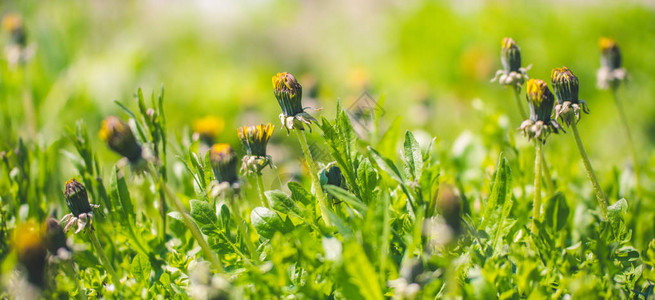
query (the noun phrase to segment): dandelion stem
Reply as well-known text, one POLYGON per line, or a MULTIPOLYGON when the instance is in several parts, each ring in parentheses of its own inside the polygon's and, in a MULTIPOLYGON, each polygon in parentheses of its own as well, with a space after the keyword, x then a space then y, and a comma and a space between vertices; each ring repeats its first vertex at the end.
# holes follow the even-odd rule
POLYGON ((212 264, 217 270, 222 271, 223 269, 220 262, 217 257, 212 251, 202 234, 192 219, 187 213, 182 203, 175 193, 171 190, 154 169, 149 165, 148 171, 149 171, 151 175, 157 179, 158 183, 162 188, 172 203, 175 208, 180 214, 186 226, 191 232, 203 251, 206 258, 209 259, 212 264))
POLYGON ((82 289, 82 286, 79 281, 78 273, 73 262, 73 260, 67 259, 65 264, 64 262, 63 266, 64 264, 63 269, 67 276, 71 277, 70 278, 74 283, 78 291, 77 295, 77 299, 86 299, 86 297, 82 289))
POLYGON ((106 255, 103 248, 100 243, 94 229, 87 230, 89 238, 95 249, 97 254, 99 257, 101 262, 104 266, 116 288, 116 290, 120 290, 121 285, 118 277, 114 269, 106 255))
POLYGON ((625 130, 628 140, 630 149, 632 156, 636 183, 635 187, 638 194, 641 192, 640 177, 640 167, 637 156, 635 145, 623 107, 618 96, 617 88, 612 88, 612 92, 614 101, 617 107, 621 121, 625 130))
POLYGON ((256 174, 255 177, 256 177, 257 185, 261 202, 263 206, 270 209, 271 207, 269 206, 271 206, 267 199, 265 195, 265 191, 263 181, 262 174, 256 174))
POLYGON ((516 101, 520 113, 523 120, 527 120, 529 116, 527 114, 523 106, 522 102, 520 98, 520 86, 514 86, 513 90, 514 92, 514 97, 516 101))
POLYGON ((539 218, 541 207, 541 190, 542 182, 541 178, 542 172, 541 168, 542 166, 542 154, 541 156, 542 148, 542 142, 536 139, 535 140, 535 149, 536 153, 535 160, 535 167, 534 190, 533 217, 532 224, 532 232, 536 234, 536 223, 539 218))
POLYGON ((324 193, 322 190, 318 176, 318 172, 316 164, 311 155, 307 141, 303 131, 296 129, 295 130, 301 145, 309 170, 310 176, 312 180, 314 188, 322 218, 327 226, 331 226, 329 221, 329 217, 327 213, 327 204, 324 193))
MULTIPOLYGON (((256 248, 250 239, 250 237, 247 232, 246 228, 246 224, 240 214, 240 211, 236 203, 234 196, 229 198, 229 205, 236 222, 239 231, 249 252, 251 259, 257 259, 256 248)), ((245 258, 244 254, 241 256, 245 258)))
POLYGON ((548 165, 546 161, 543 149, 539 152, 539 153, 541 157, 541 164, 543 176, 546 183, 546 187, 547 189, 548 195, 552 195, 555 193, 555 189, 554 185, 548 165))
POLYGON ((601 188, 596 177, 581 139, 577 126, 575 121, 571 123, 572 131, 580 154, 584 165, 586 169, 588 177, 591 182, 594 189, 600 206, 602 211, 602 217, 607 220, 607 201, 601 188))

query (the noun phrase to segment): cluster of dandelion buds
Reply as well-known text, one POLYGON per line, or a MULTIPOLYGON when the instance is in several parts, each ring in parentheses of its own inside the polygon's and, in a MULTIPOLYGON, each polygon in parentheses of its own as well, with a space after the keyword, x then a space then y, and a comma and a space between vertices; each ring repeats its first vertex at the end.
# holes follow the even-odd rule
POLYGON ((65 183, 64 195, 66 200, 66 203, 71 213, 65 215, 61 221, 61 223, 65 223, 64 231, 67 232, 75 223, 77 226, 76 234, 87 228, 93 231, 93 227, 91 224, 93 217, 93 209, 100 206, 89 203, 87 191, 83 184, 80 183, 73 178, 65 183))
POLYGON ((521 67, 521 56, 520 49, 512 38, 507 37, 502 40, 501 57, 501 62, 504 68, 497 71, 495 76, 491 81, 493 82, 497 80, 502 85, 519 87, 523 85, 524 81, 529 79, 527 72, 530 68, 530 66, 525 68, 521 67))

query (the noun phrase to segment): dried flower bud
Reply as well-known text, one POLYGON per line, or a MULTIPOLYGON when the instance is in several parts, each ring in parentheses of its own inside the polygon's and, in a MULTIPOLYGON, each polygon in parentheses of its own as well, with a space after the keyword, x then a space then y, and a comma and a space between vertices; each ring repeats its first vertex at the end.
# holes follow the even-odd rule
POLYGON ((138 162, 142 156, 142 148, 137 142, 129 126, 118 118, 114 116, 108 116, 102 123, 99 133, 99 137, 104 141, 105 141, 110 149, 128 159, 132 163, 138 162))
POLYGON ((44 235, 43 238, 45 245, 50 253, 56 256, 59 249, 68 249, 66 242, 66 235, 63 229, 55 218, 48 218, 42 225, 44 235))
POLYGON ((622 67, 622 59, 620 51, 618 46, 613 39, 603 37, 599 39, 599 44, 601 51, 601 66, 606 67, 610 70, 618 69, 622 67))
POLYGON ((588 114, 588 109, 585 101, 578 98, 579 86, 578 78, 566 67, 552 69, 551 77, 553 88, 557 97, 556 118, 563 118, 564 122, 569 126, 575 119, 576 123, 580 118, 580 110, 588 114))
POLYGON ((79 216, 80 214, 93 212, 91 206, 89 202, 87 191, 84 185, 80 183, 74 179, 70 179, 65 183, 65 187, 64 194, 66 201, 66 203, 71 212, 75 216, 79 216))
POLYGON ((198 138, 206 144, 211 145, 214 143, 214 139, 222 132, 224 127, 224 123, 223 119, 213 116, 208 116, 198 119, 193 122, 193 129, 194 133, 198 135, 198 138))
POLYGON ((294 76, 289 73, 285 72, 283 73, 279 73, 272 78, 274 93, 282 110, 282 114, 280 114, 280 119, 283 127, 288 131, 292 129, 304 130, 304 125, 310 126, 312 122, 316 122, 316 119, 304 111, 305 110, 302 106, 302 87, 297 81, 294 76))
POLYGON ((223 182, 227 182, 231 184, 237 182, 237 157, 232 148, 229 144, 214 144, 209 152, 210 162, 216 179, 219 183, 223 182))
POLYGON ((267 125, 262 124, 255 126, 244 126, 237 129, 238 136, 245 147, 248 155, 260 156, 264 157, 267 156, 266 149, 268 141, 272 134, 274 130, 274 126, 269 123, 265 124, 267 125))
POLYGON ((518 73, 521 66, 521 56, 520 49, 511 37, 505 37, 502 42, 501 55, 501 62, 503 66, 504 70, 508 74, 513 71, 518 73))
POLYGON ((18 262, 24 267, 27 272, 27 280, 34 285, 42 288, 44 285, 44 275, 46 263, 46 256, 47 252, 46 247, 43 241, 39 226, 31 221, 17 226, 12 237, 12 247, 16 250, 18 262))
POLYGON ((561 126, 554 120, 551 117, 555 100, 553 95, 545 82, 539 79, 531 79, 527 81, 526 92, 526 97, 528 101, 530 110, 530 119, 523 122, 520 128, 529 139, 536 138, 544 143, 547 135, 551 132, 558 133, 558 130, 562 130, 561 126))

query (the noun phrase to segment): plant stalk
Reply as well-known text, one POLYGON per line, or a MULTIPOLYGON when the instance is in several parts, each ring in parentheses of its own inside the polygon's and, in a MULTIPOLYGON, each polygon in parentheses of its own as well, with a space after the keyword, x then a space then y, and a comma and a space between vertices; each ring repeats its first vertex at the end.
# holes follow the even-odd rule
POLYGON ((541 156, 542 148, 542 142, 535 138, 535 149, 536 153, 535 160, 535 167, 534 190, 533 215, 532 226, 532 232, 536 234, 537 230, 536 225, 537 220, 539 219, 541 207, 541 197, 542 177, 541 179, 542 171, 542 154, 541 156))
POLYGON ((96 253, 99 257, 101 262, 110 276, 113 283, 114 283, 116 290, 120 290, 121 284, 117 275, 114 269, 106 255, 103 248, 100 243, 94 229, 87 230, 89 238, 95 249, 96 253))
POLYGON ((541 164, 543 176, 546 183, 546 187, 548 194, 549 195, 553 195, 555 192, 555 188, 545 157, 543 149, 539 152, 539 153, 541 157, 541 164))
POLYGON ((612 88, 612 92, 614 101, 617 107, 618 112, 626 134, 628 139, 630 149, 633 161, 635 178, 636 182, 635 189, 636 187, 637 194, 641 194, 640 175, 640 166, 638 161, 637 154, 634 141, 630 130, 628 121, 626 117, 625 112, 618 96, 617 88, 612 88))
POLYGON ((263 178, 262 174, 257 174, 255 175, 258 189, 260 198, 261 201, 263 206, 270 209, 271 205, 268 201, 266 196, 265 195, 265 190, 263 182, 263 178))
POLYGON ((256 252, 256 248, 250 239, 250 237, 245 228, 246 224, 240 214, 240 211, 236 203, 234 196, 229 198, 229 206, 232 211, 232 214, 235 218, 235 222, 237 223, 237 227, 248 249, 249 253, 251 259, 258 260, 256 252))
POLYGON ((514 92, 514 97, 516 102, 519 109, 520 114, 523 120, 527 120, 529 117, 524 108, 522 102, 520 98, 520 86, 514 86, 513 90, 514 92))
POLYGON ((323 190, 322 190, 318 176, 318 170, 315 162, 310 152, 308 144, 305 136, 303 131, 295 129, 297 135, 308 166, 310 175, 318 201, 318 203, 322 218, 326 225, 329 227, 331 223, 329 220, 329 216, 327 213, 327 204, 323 190))
POLYGON ((596 194, 602 213, 602 217, 607 220, 607 208, 608 204, 603 192, 599 184, 594 171, 593 170, 587 154, 583 144, 577 127, 577 124, 574 120, 571 124, 572 131, 580 154, 584 165, 587 172, 588 177, 591 182, 596 194))
POLYGON ((180 214, 187 228, 191 231, 192 235, 196 240, 200 246, 206 258, 209 259, 212 264, 217 270, 222 271, 223 269, 221 264, 216 255, 212 251, 199 229, 194 222, 191 217, 187 214, 183 204, 177 196, 167 185, 153 168, 150 165, 148 169, 152 176, 157 178, 158 183, 162 188, 172 203, 175 208, 180 214))

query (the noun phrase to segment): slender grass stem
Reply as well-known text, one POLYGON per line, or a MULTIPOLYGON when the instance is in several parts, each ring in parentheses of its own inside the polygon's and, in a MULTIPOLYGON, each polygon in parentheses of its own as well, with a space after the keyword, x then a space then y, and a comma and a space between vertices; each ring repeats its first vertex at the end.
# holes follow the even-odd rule
POLYGON ((548 194, 549 195, 553 195, 555 192, 555 188, 551 175, 548 165, 546 161, 543 149, 540 152, 541 160, 542 174, 546 183, 546 187, 548 194))
POLYGON ((571 123, 572 131, 580 154, 584 165, 587 172, 588 177, 591 182, 596 194, 602 213, 602 217, 607 220, 607 208, 608 204, 603 192, 599 184, 594 171, 593 170, 587 154, 581 139, 577 126, 575 121, 571 123))
POLYGON ((237 227, 248 249, 251 259, 257 259, 256 248, 250 239, 250 237, 247 232, 245 223, 246 224, 241 216, 240 211, 236 203, 234 196, 229 198, 229 205, 233 215, 237 224, 237 227))
POLYGON ((255 175, 258 189, 260 198, 261 201, 263 206, 270 209, 272 207, 271 206, 267 199, 265 195, 265 190, 263 182, 263 178, 262 174, 257 174, 255 175))
POLYGON ((624 109, 622 104, 618 96, 617 88, 612 88, 612 93, 614 101, 617 107, 618 112, 626 134, 628 139, 630 149, 633 161, 635 178, 636 182, 635 189, 636 187, 637 194, 641 194, 640 173, 640 167, 638 159, 635 144, 631 132, 628 121, 626 117, 624 109))
POLYGON ((535 139, 535 150, 536 154, 535 159, 535 167, 534 190, 533 215, 532 226, 532 232, 536 234, 536 223, 539 218, 540 214, 541 206, 541 195, 542 177, 541 179, 542 171, 542 154, 541 156, 542 148, 542 144, 539 140, 535 139))
POLYGON ((91 229, 86 232, 88 232, 88 236, 96 251, 96 253, 100 259, 101 262, 110 276, 112 281, 114 284, 116 289, 119 290, 121 286, 119 278, 116 273, 114 269, 106 255, 103 248, 100 243, 94 230, 91 229))
POLYGON ((522 102, 520 98, 520 86, 515 86, 513 87, 514 97, 516 102, 519 109, 520 114, 523 120, 527 120, 529 116, 527 114, 523 106, 522 102))
POLYGON ((315 162, 309 150, 306 138, 303 131, 296 129, 295 130, 301 145, 309 170, 310 176, 312 180, 314 188, 322 218, 327 226, 331 226, 327 212, 327 204, 324 193, 322 190, 318 176, 318 170, 315 162))
POLYGON ((149 164, 148 170, 152 176, 156 178, 159 184, 173 204, 175 208, 180 214, 187 228, 191 231, 192 235, 202 249, 205 256, 217 270, 222 271, 223 269, 221 264, 216 255, 212 251, 199 229, 194 222, 191 217, 187 214, 183 204, 174 192, 167 185, 153 168, 149 164))

